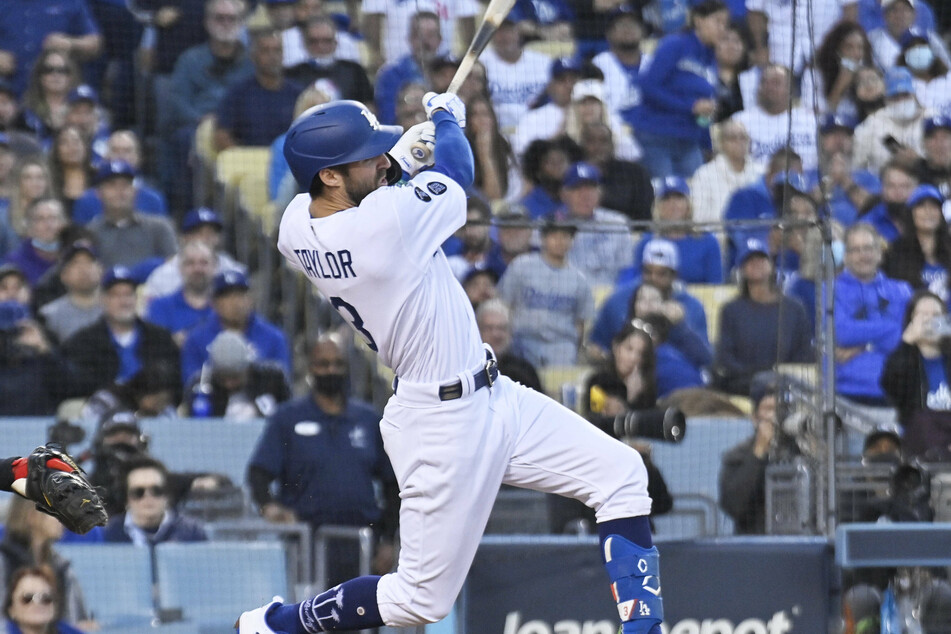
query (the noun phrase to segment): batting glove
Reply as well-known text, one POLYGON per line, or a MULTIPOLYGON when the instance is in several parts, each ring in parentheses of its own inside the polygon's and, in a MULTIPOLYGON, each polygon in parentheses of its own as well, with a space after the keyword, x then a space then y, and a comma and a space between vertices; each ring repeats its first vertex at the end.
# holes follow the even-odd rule
POLYGON ((434 92, 427 92, 423 98, 423 104, 428 118, 432 119, 432 113, 438 109, 444 109, 454 116, 461 128, 465 128, 466 120, 465 106, 461 99, 456 95, 452 93, 444 93, 438 94, 434 92))
POLYGON ((435 125, 430 121, 425 121, 409 128, 401 137, 389 152, 390 156, 399 163, 407 177, 412 179, 422 168, 434 165, 435 125))

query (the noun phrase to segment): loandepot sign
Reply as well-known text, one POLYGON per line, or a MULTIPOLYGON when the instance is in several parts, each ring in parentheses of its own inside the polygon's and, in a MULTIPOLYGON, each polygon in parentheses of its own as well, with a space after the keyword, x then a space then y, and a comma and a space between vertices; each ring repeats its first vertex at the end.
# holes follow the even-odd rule
MULTIPOLYGON (((812 634, 828 631, 832 607, 832 547, 822 539, 758 538, 658 543, 665 610, 664 634, 812 634)), ((491 634, 617 634, 619 613, 610 593, 607 574, 600 563, 596 538, 489 536, 483 540, 464 588, 458 612, 464 631, 491 634)))
MULTIPOLYGON (((686 619, 678 622, 671 627, 664 623, 662 627, 663 634, 786 634, 792 631, 793 624, 786 612, 780 611, 775 613, 769 621, 753 618, 746 619, 734 626, 732 621, 725 619, 705 619, 701 621, 694 619, 686 619)), ((563 620, 550 624, 539 619, 523 622, 521 612, 515 611, 506 616, 504 634, 616 634, 618 626, 614 623, 606 620, 594 621, 583 621, 563 620)))

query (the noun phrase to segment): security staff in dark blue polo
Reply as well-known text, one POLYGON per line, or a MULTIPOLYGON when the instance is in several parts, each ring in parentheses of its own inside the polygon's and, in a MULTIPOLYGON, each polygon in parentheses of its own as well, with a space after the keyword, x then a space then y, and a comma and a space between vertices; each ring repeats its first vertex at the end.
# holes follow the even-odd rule
MULTIPOLYGON (((253 498, 264 518, 274 522, 306 521, 316 528, 325 524, 373 527, 379 539, 374 567, 386 573, 392 565, 392 538, 395 533, 399 509, 398 490, 389 460, 384 451, 379 428, 380 415, 368 403, 347 397, 348 367, 339 335, 329 334, 321 337, 309 350, 309 367, 307 381, 311 388, 310 394, 282 404, 269 419, 249 462, 248 479, 253 498), (382 485, 383 496, 382 505, 376 494, 375 483, 382 485), (277 495, 272 495, 270 488, 276 481, 277 495)), ((331 584, 348 579, 346 566, 331 566, 331 584), (337 571, 343 576, 333 579, 337 571)))

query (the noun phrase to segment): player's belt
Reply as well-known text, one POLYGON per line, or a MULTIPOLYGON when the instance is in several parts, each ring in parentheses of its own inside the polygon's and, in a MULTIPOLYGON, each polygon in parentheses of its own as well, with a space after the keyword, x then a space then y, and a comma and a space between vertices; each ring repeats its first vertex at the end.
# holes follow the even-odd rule
MULTIPOLYGON (((499 372, 496 359, 494 355, 490 350, 486 349, 486 361, 484 365, 476 371, 472 372, 473 384, 473 392, 486 387, 491 387, 498 378, 499 372)), ((454 382, 440 385, 438 389, 438 396, 440 401, 447 401, 459 399, 463 396, 463 384, 461 379, 454 382)), ((393 383, 394 394, 398 392, 399 378, 395 377, 393 383)))

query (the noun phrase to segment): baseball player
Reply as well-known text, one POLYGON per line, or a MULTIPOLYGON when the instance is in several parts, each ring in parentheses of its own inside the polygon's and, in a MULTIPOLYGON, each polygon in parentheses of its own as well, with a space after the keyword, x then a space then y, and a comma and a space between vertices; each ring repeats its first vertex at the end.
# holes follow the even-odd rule
POLYGON ((239 634, 298 634, 388 626, 405 627, 438 621, 448 614, 464 582, 501 483, 577 498, 596 510, 603 556, 626 634, 659 634, 663 615, 657 550, 653 547, 648 518, 651 507, 644 464, 636 451, 607 435, 552 400, 499 375, 493 352, 481 343, 474 313, 439 246, 466 221, 466 190, 473 182, 473 157, 463 133, 466 110, 456 95, 428 93, 423 100, 429 120, 403 133, 399 126, 382 126, 362 103, 336 100, 303 113, 290 127, 283 151, 296 180, 307 193, 296 196, 283 214, 277 246, 291 265, 307 277, 395 373, 394 390, 379 426, 400 487, 401 550, 396 573, 355 578, 298 604, 271 603, 240 615, 239 634), (418 142, 434 147, 432 169, 412 157, 411 145, 418 142))

